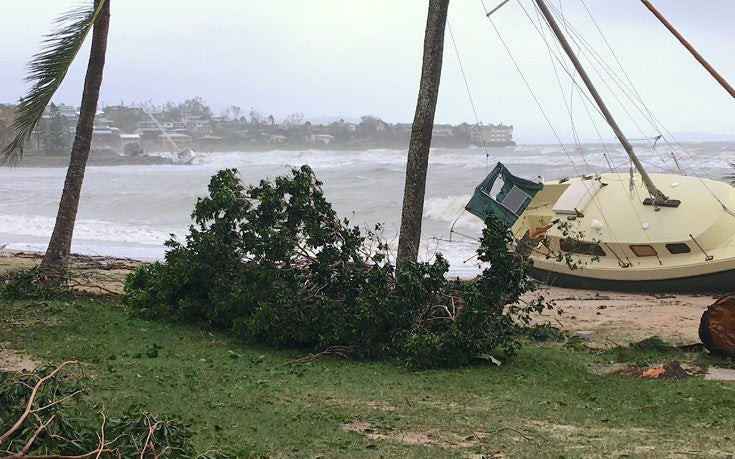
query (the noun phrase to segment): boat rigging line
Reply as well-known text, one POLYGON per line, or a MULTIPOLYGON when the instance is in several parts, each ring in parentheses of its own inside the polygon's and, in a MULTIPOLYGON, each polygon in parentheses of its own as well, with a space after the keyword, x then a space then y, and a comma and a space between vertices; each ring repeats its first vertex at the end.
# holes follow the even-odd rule
POLYGON ((509 47, 502 35, 490 17, 486 6, 484 0, 480 0, 480 2, 492 27, 499 39, 503 47, 508 55, 537 106, 554 136, 554 137, 569 161, 576 174, 581 176, 585 174, 580 172, 575 163, 572 159, 570 154, 564 145, 557 131, 554 127, 548 115, 541 104, 539 99, 509 48, 509 47))
MULTIPOLYGON (((460 70, 465 86, 470 103, 472 108, 476 123, 479 130, 480 123, 476 108, 469 86, 460 55, 454 36, 452 28, 448 20, 447 21, 447 25, 449 33, 458 62, 460 70)), ((489 169, 489 160, 490 154, 485 140, 485 136, 480 133, 480 136, 485 153, 486 159, 486 174, 489 169)))
POLYGON ((674 207, 678 205, 678 201, 671 200, 659 190, 648 175, 633 151, 632 147, 610 113, 601 97, 592 83, 568 42, 562 33, 552 14, 546 6, 543 0, 534 0, 550 27, 557 37, 562 47, 566 53, 602 112, 606 120, 624 148, 630 157, 637 170, 639 171, 649 193, 653 199, 652 205, 659 206, 674 207))

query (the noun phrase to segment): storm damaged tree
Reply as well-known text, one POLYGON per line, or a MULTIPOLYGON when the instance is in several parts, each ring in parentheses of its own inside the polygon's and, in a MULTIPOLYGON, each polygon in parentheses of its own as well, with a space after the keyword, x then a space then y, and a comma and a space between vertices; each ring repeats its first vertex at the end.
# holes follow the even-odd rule
POLYGON ((41 264, 41 270, 62 270, 67 267, 83 179, 91 145, 94 119, 96 112, 105 61, 110 12, 108 0, 94 0, 93 4, 72 10, 57 20, 57 29, 46 37, 42 51, 34 57, 29 65, 29 75, 26 80, 35 82, 28 95, 19 102, 13 124, 14 137, 3 150, 0 161, 16 165, 22 156, 24 143, 28 140, 54 94, 59 87, 88 34, 92 30, 92 44, 85 79, 78 122, 55 225, 48 248, 41 264))
POLYGON ((405 262, 417 262, 420 241, 429 152, 441 75, 444 38, 449 0, 430 0, 425 33, 422 71, 415 115, 412 128, 407 160, 406 175, 397 260, 397 268, 399 271, 405 262))

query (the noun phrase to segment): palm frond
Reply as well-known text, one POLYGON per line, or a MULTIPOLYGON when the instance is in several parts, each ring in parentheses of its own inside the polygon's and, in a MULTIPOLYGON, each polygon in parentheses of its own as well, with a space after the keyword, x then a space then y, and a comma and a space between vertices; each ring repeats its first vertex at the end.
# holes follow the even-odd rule
POLYGON ((14 137, 0 154, 0 164, 16 164, 22 157, 24 143, 29 139, 36 125, 41 118, 46 107, 66 75, 73 61, 98 17, 106 0, 100 0, 74 9, 64 14, 55 21, 53 31, 43 39, 41 52, 33 56, 28 66, 28 74, 25 80, 34 83, 28 94, 19 101, 12 126, 14 137))

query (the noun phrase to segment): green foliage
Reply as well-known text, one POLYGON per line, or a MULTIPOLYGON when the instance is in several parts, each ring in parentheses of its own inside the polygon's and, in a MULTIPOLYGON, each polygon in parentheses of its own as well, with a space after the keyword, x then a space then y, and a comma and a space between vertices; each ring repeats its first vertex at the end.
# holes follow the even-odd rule
POLYGON ((191 433, 188 426, 169 420, 160 420, 147 413, 107 419, 97 418, 91 414, 89 406, 79 399, 84 390, 81 380, 62 367, 40 366, 31 372, 14 373, 10 372, 0 372, 0 453, 12 454, 22 452, 29 455, 93 455, 100 450, 111 457, 138 457, 143 450, 156 457, 194 457, 195 453, 190 441, 191 433), (100 425, 93 424, 95 417, 100 425))
POLYGON ((631 344, 630 347, 634 349, 642 350, 646 350, 660 352, 673 352, 678 351, 676 347, 670 344, 665 341, 660 337, 655 335, 631 344))
POLYGON ((70 289, 66 285, 67 278, 62 274, 45 272, 37 267, 33 267, 27 269, 11 271, 0 276, 0 299, 49 299, 51 298, 60 299, 72 297, 76 294, 70 289))
POLYGON ((51 103, 49 109, 50 120, 46 128, 43 138, 43 150, 46 155, 53 156, 68 154, 69 142, 66 135, 67 129, 65 118, 61 114, 55 104, 51 103))
POLYGON ((156 263, 138 268, 125 282, 125 302, 141 316, 199 323, 216 330, 227 330, 244 340, 282 347, 316 350, 334 346, 347 346, 356 358, 396 357, 415 368, 465 365, 500 346, 506 355, 511 355, 518 346, 515 336, 518 320, 527 323, 530 312, 543 309, 543 302, 519 307, 518 296, 533 287, 525 273, 526 263, 505 248, 511 237, 499 222, 490 217, 479 249, 479 259, 490 265, 475 282, 447 281, 448 263, 439 253, 433 263, 410 263, 398 274, 386 257, 386 247, 370 230, 364 234, 347 220, 340 220, 324 197, 319 182, 307 165, 292 171, 292 177, 280 177, 245 188, 234 169, 221 171, 211 179, 208 196, 199 199, 192 215, 194 222, 184 244, 172 239, 167 242, 166 263, 156 263))
POLYGON ((524 334, 528 336, 531 340, 541 342, 555 341, 558 342, 564 341, 569 337, 569 333, 548 323, 538 324, 523 329, 524 334))

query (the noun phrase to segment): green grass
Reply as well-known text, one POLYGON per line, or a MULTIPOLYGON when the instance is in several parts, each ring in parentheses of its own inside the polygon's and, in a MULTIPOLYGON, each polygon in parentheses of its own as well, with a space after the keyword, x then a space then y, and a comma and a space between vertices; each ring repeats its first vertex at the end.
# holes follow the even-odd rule
MULTIPOLYGON (((76 301, 68 302, 13 302, 0 305, 0 343, 29 354, 37 361, 57 363, 71 358, 83 361, 89 376, 90 401, 103 404, 111 417, 131 408, 191 422, 199 451, 220 450, 242 457, 257 455, 307 457, 378 457, 382 456, 437 457, 505 454, 516 457, 549 457, 682 456, 695 453, 705 457, 724 457, 735 450, 735 383, 707 382, 700 376, 681 381, 644 380, 618 375, 601 375, 592 370, 622 359, 643 364, 672 356, 670 351, 658 355, 652 350, 598 353, 566 347, 561 343, 527 343, 516 358, 500 367, 482 366, 456 370, 412 372, 388 362, 351 362, 328 357, 304 364, 283 365, 305 353, 276 351, 242 343, 192 327, 133 319, 115 303, 76 301), (345 430, 350 423, 360 431, 345 430)), ((706 361, 702 354, 674 353, 673 358, 706 361)))

